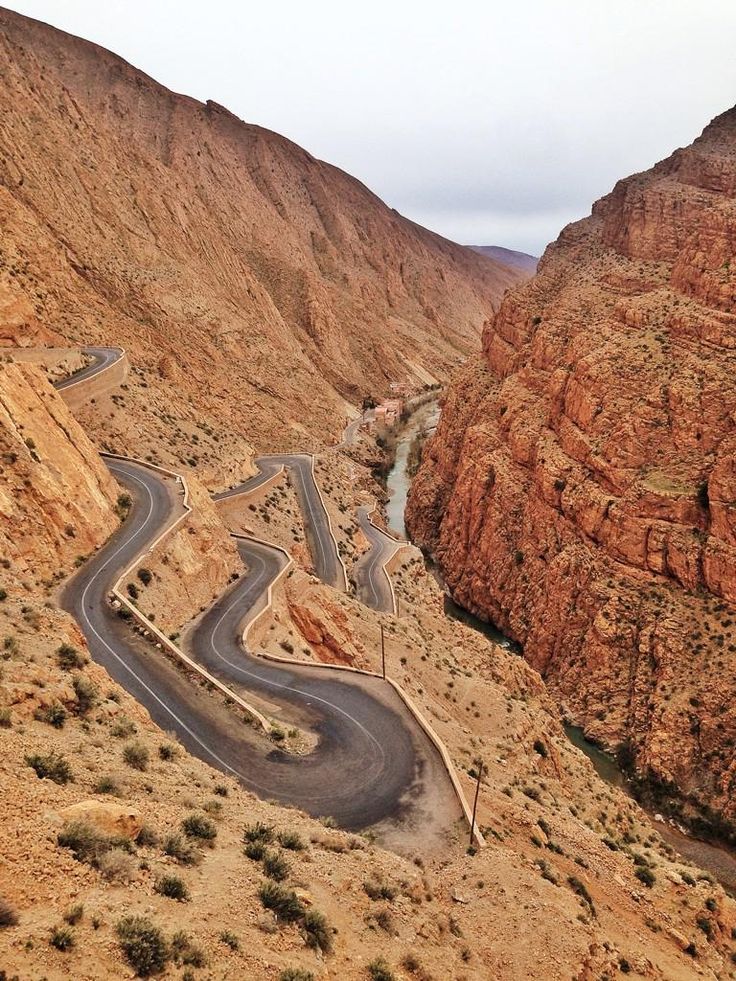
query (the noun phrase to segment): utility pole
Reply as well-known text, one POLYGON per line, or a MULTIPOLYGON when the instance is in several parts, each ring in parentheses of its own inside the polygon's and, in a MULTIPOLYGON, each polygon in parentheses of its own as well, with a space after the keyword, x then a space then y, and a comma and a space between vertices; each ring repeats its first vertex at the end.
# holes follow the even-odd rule
POLYGON ((475 792, 470 831, 470 836, 469 845, 472 849, 474 845, 474 834, 476 819, 477 807, 484 764, 483 764, 482 760, 478 762, 478 769, 477 782, 475 792))
POLYGON ((385 681, 386 678, 385 646, 384 627, 383 622, 380 624, 381 642, 382 668, 382 676, 385 681))

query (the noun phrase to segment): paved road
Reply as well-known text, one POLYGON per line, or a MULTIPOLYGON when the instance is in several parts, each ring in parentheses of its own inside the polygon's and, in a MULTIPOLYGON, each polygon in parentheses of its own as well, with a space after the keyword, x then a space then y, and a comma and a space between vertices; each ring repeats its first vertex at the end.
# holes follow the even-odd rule
POLYGON ((370 548, 356 563, 354 573, 358 598, 366 605, 377 611, 395 613, 395 605, 389 577, 384 566, 400 546, 397 541, 374 525, 370 519, 371 507, 361 506, 358 510, 358 523, 369 542, 370 548))
POLYGON ((295 489, 304 520, 305 530, 316 573, 320 581, 345 591, 347 585, 344 567, 340 561, 336 542, 331 530, 326 511, 314 478, 311 455, 305 454, 260 456, 255 461, 261 473, 230 490, 214 495, 214 500, 221 500, 250 493, 269 480, 282 468, 288 469, 295 489))
POLYGON ((63 380, 56 382, 54 386, 58 391, 78 384, 83 381, 88 380, 120 359, 123 355, 123 350, 119 348, 101 347, 84 347, 85 353, 93 358, 93 362, 63 380))
POLYGON ((61 605, 75 617, 86 638, 92 656, 142 704, 164 731, 173 731, 192 753, 235 777, 260 796, 294 804, 316 816, 331 815, 343 827, 356 830, 388 820, 433 825, 426 801, 427 791, 443 794, 444 823, 447 819, 447 783, 434 748, 414 725, 396 694, 378 679, 356 676, 349 679, 319 668, 280 665, 248 655, 240 644, 240 624, 262 600, 264 591, 286 560, 278 550, 245 541, 238 546, 251 571, 232 586, 204 616, 190 637, 191 654, 225 682, 262 696, 283 709, 287 720, 311 726, 320 737, 316 749, 306 756, 294 756, 281 751, 200 688, 190 683, 160 652, 133 633, 106 601, 120 572, 181 512, 174 484, 148 468, 128 461, 108 460, 112 475, 128 490, 134 503, 124 524, 66 585, 61 605))

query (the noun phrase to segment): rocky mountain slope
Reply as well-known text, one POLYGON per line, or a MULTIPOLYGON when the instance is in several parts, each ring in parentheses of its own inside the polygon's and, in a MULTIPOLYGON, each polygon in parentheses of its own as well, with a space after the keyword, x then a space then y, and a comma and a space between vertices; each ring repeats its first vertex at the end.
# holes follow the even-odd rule
MULTIPOLYGON (((57 341, 120 344, 128 348, 134 368, 127 415, 135 414, 140 437, 171 435, 196 405, 224 441, 246 453, 245 434, 260 447, 288 446, 338 433, 348 406, 368 392, 386 392, 390 380, 411 379, 423 383, 442 376, 478 345, 482 323, 520 273, 448 241, 404 219, 353 178, 272 132, 242 122, 221 106, 176 95, 106 50, 6 10, 0 10, 0 309, 6 312, 0 333, 7 344, 57 341)), ((207 432, 200 434, 199 472, 209 464, 214 473, 224 448, 207 432)), ((85 420, 117 445, 131 443, 132 435, 101 419, 85 420)))
POLYGON ((736 758, 736 509, 734 487, 736 433, 736 109, 716 118, 696 141, 644 173, 625 179, 593 207, 592 216, 567 227, 542 258, 536 278, 509 294, 484 332, 483 355, 469 362, 447 394, 441 422, 412 490, 408 519, 413 535, 436 556, 456 600, 493 621, 524 645, 525 654, 592 736, 607 745, 623 747, 641 772, 703 806, 706 817, 736 818, 736 758))
POLYGON ((536 271, 539 260, 536 256, 498 246, 471 246, 473 251, 497 260, 506 265, 522 270, 530 275, 536 271))

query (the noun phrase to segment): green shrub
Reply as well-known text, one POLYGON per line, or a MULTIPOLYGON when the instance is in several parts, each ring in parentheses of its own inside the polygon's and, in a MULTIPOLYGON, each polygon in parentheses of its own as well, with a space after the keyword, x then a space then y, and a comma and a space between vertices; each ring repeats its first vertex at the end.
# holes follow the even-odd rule
POLYGON ((384 958, 378 958, 369 963, 368 968, 368 973, 371 981, 395 981, 395 976, 384 958))
POLYGON ((305 843, 298 833, 293 831, 287 831, 278 833, 278 840, 282 847, 288 850, 295 851, 299 851, 305 849, 305 843))
POLYGON ((261 822, 258 822, 251 826, 247 826, 244 830, 243 835, 243 839, 246 843, 251 842, 271 843, 274 837, 274 831, 273 827, 266 825, 261 822))
POLYGON ((175 900, 184 902, 189 901, 190 897, 189 891, 185 883, 181 878, 171 875, 164 875, 157 879, 154 886, 154 890, 161 895, 175 900))
POLYGON ((111 794, 116 796, 120 794, 120 789, 119 785, 114 777, 108 775, 100 778, 94 786, 94 791, 99 794, 111 794))
POLYGON ((226 930, 221 933, 219 937, 220 941, 226 944, 231 950, 236 951, 240 949, 240 943, 238 937, 231 932, 226 930))
POLYGON ((312 948, 321 950, 325 954, 330 952, 332 948, 332 933, 325 916, 320 912, 313 910, 308 910, 303 917, 302 928, 304 932, 307 945, 312 948))
POLYGON ((159 745, 158 752, 159 758, 163 761, 171 761, 176 755, 176 747, 168 743, 159 745))
POLYGON ((124 954, 129 963, 139 976, 145 977, 163 970, 171 957, 171 952, 160 929, 145 917, 135 916, 128 916, 119 921, 115 928, 124 954))
POLYGON ((637 867, 634 873, 637 879, 639 879, 647 888, 652 888, 656 880, 656 877, 653 871, 647 867, 637 867))
POLYGON ((142 742, 136 741, 127 744, 123 749, 123 759, 129 766, 142 772, 146 770, 150 759, 150 754, 148 749, 142 742))
POLYGON ((67 760, 62 755, 52 752, 45 755, 34 754, 25 756, 25 763, 33 769, 39 778, 47 778, 58 784, 63 785, 74 780, 71 768, 67 760))
POLYGON ((373 900, 386 900, 391 901, 396 897, 397 889, 382 881, 376 880, 370 881, 364 882, 363 887, 367 895, 373 900))
POLYGON ((124 717, 114 723, 110 731, 111 735, 117 738, 128 738, 137 733, 137 725, 131 720, 124 717))
POLYGON ((59 926, 52 930, 49 943, 58 950, 65 952, 72 949, 75 945, 75 939, 73 931, 68 927, 59 926))
POLYGON ((57 844, 62 847, 70 848, 76 860, 98 867, 103 856, 114 848, 122 848, 129 852, 132 847, 128 839, 112 837, 104 834, 85 821, 75 820, 65 824, 57 836, 57 844))
POLYGON ((143 567, 138 570, 137 575, 138 579, 144 584, 142 585, 148 586, 152 580, 153 576, 149 569, 143 567))
POLYGON ((143 823, 136 839, 138 844, 143 847, 154 847, 158 845, 159 841, 159 837, 155 830, 149 825, 143 823))
POLYGON ((183 865, 190 866, 197 865, 201 859, 201 855, 191 842, 182 837, 180 834, 172 834, 165 839, 163 847, 164 853, 174 858, 183 865))
POLYGON ((98 698, 98 689, 90 680, 81 675, 76 675, 73 679, 72 685, 74 689, 76 697, 76 713, 81 716, 85 715, 97 704, 98 698))
POLYGON ((172 938, 171 945, 172 955, 175 963, 200 968, 206 966, 206 957, 204 953, 191 939, 184 931, 177 931, 172 938))
POLYGON ((61 703, 56 702, 44 709, 39 708, 34 713, 34 718, 58 729, 63 728, 68 715, 67 711, 61 703))
POLYGON ((186 817, 182 822, 182 828, 187 837, 199 839, 208 842, 213 842, 217 835, 217 829, 212 821, 199 814, 193 814, 186 817))
POLYGON ((137 600, 139 596, 139 592, 138 588, 135 583, 129 582, 126 586, 126 590, 129 596, 133 601, 137 600))
POLYGON ((253 842, 249 842, 244 849, 244 854, 250 859, 254 861, 262 861, 266 853, 266 846, 260 842, 257 841, 253 842))
POLYGON ((259 889, 259 897, 264 908, 273 911, 277 919, 287 922, 295 922, 303 919, 305 912, 305 908, 294 891, 272 881, 265 881, 259 889))
POLYGON ((78 670, 85 666, 85 659, 77 649, 67 643, 63 643, 56 651, 58 665, 65 670, 78 670))
POLYGON ((84 912, 84 908, 83 904, 76 904, 69 908, 63 916, 64 921, 71 926, 73 926, 80 922, 83 917, 84 912))
POLYGON ((266 852, 263 859, 263 868, 266 875, 273 880, 280 882, 285 880, 288 876, 290 870, 288 862, 277 852, 266 852))
POLYGON ((298 968, 286 968, 279 974, 278 981, 315 981, 314 975, 312 972, 298 968))

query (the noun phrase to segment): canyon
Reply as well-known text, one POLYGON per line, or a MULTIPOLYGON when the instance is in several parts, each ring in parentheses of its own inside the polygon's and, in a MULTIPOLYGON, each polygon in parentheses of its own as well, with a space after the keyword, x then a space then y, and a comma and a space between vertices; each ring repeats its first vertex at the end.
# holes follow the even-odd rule
POLYGON ((736 506, 733 492, 736 408, 736 272, 732 260, 736 238, 736 109, 717 117, 696 141, 645 172, 623 180, 593 207, 591 216, 567 227, 544 254, 534 279, 508 294, 484 330, 482 355, 471 357, 445 395, 440 423, 411 491, 407 522, 415 540, 434 556, 457 603, 498 625, 519 643, 567 712, 598 744, 621 751, 625 761, 655 789, 680 799, 679 811, 700 826, 731 836, 736 813, 734 792, 736 729, 736 506))
MULTIPOLYGON (((678 248, 701 208, 713 221, 681 266, 676 309, 689 345, 657 354, 647 379, 671 366, 673 404, 689 408, 642 489, 626 490, 636 451, 653 452, 644 424, 657 411, 656 388, 646 389, 650 415, 638 419, 638 336, 649 308, 642 282, 662 291, 668 260, 621 259, 614 241, 623 234, 615 203, 599 204, 589 225, 567 231, 575 257, 546 253, 536 280, 430 233, 395 214, 359 182, 277 135, 242 122, 222 107, 173 94, 108 51, 0 8, 0 746, 0 977, 91 979, 141 975, 294 981, 559 979, 728 977, 736 960, 736 903, 713 877, 678 854, 631 798, 605 783, 564 733, 557 696, 582 720, 585 709, 554 678, 574 625, 595 603, 570 581, 605 588, 603 547, 618 541, 609 605, 596 619, 598 670, 577 684, 613 743, 618 709, 609 684, 628 637, 627 602, 657 612, 639 659, 666 665, 679 706, 687 676, 669 647, 688 575, 694 603, 729 603, 728 462, 717 435, 728 428, 728 275, 697 275, 728 249, 729 118, 695 160, 660 166, 678 194, 650 201, 646 174, 630 186, 631 249, 678 248), (334 711, 351 722, 361 683, 388 707, 399 689, 446 753, 414 757, 413 784, 386 821, 346 820, 322 810, 309 779, 325 745, 344 743, 297 686, 307 676, 333 678, 334 711), (365 395, 387 396, 394 381, 419 392, 453 376, 436 436, 425 453, 407 516, 416 540, 435 550, 456 598, 523 641, 530 662, 444 614, 444 594, 414 545, 399 540, 385 551, 389 593, 365 602, 366 560, 383 520, 376 434, 359 429, 340 440, 365 395), (575 318, 553 308, 571 263, 579 267, 590 294, 579 300, 593 319, 599 294, 612 293, 617 318, 599 335, 574 338, 575 318), (529 595, 516 582, 538 571, 530 527, 551 562, 558 542, 568 548, 555 568, 564 616, 540 626, 543 578, 529 595), (232 600, 254 572, 259 542, 280 567, 242 641, 232 600), (203 754, 189 715, 172 734, 164 711, 179 704, 217 725, 219 753, 203 754), (249 481, 268 454, 310 453, 314 491, 305 495, 291 464, 249 481), (100 344, 124 348, 110 373, 70 388, 100 344), (237 642, 219 670, 207 623, 228 613, 237 642), (289 678, 290 702, 247 676, 278 660, 289 678), (543 432, 546 376, 554 374, 559 441, 543 432), (598 461, 610 508, 573 454, 584 444, 598 461), (131 933, 143 920, 156 962, 134 966, 131 933), (701 356, 696 313, 718 308, 723 330, 706 321, 713 364, 701 356), (316 547, 319 508, 340 574, 327 574, 316 547), (257 781, 278 769, 303 780, 301 798, 257 781), (490 602, 498 568, 517 594, 507 613, 490 602), (625 354, 629 370, 599 411, 595 396, 625 354), (677 230, 656 234, 645 216, 668 202, 677 230), (146 666, 150 714, 129 678, 131 664, 146 666), (125 478, 149 473, 150 511, 125 478), (476 833, 455 805, 477 792, 476 833), (440 779, 452 774, 460 791, 441 807, 440 779), (486 327, 479 359, 480 326, 496 309, 502 343, 486 327), (690 524, 701 549, 697 563, 684 561, 690 524), (509 383, 502 406, 484 418, 500 379, 509 383), (536 471, 536 439, 545 439, 550 465, 536 471), (533 662, 533 636, 546 636, 553 648, 533 662), (107 466, 99 452, 137 457, 139 462, 107 466), (485 515, 498 488, 496 531, 485 515), (90 600, 87 588, 100 572, 107 578, 90 600), (64 603, 75 582, 80 605, 64 603)), ((369 778, 354 756, 337 768, 332 795, 365 793, 369 778)), ((373 739, 377 756, 394 773, 400 740, 373 739)), ((660 756, 687 733, 658 730, 660 756)), ((633 690, 644 700, 646 679, 634 672, 633 690)), ((714 745, 704 725, 698 746, 714 745)))

